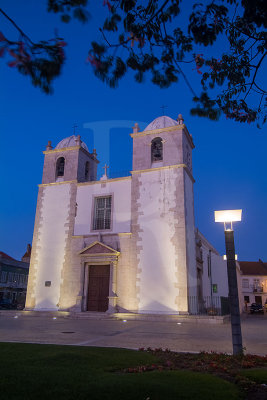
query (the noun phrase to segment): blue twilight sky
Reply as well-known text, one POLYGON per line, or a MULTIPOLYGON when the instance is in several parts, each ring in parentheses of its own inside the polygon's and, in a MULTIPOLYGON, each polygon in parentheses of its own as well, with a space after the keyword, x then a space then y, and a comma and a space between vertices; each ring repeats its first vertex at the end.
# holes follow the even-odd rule
MULTIPOLYGON (((91 1, 92 17, 89 24, 83 25, 75 21, 67 25, 61 23, 58 16, 46 13, 46 0, 1 0, 1 6, 34 41, 53 38, 55 27, 67 43, 67 61, 62 74, 54 83, 54 95, 47 96, 31 85, 27 77, 22 76, 14 69, 5 65, 9 58, 1 59, 0 69, 1 83, 0 99, 1 165, 0 169, 1 187, 0 214, 0 250, 19 260, 32 237, 38 186, 41 182, 44 150, 49 139, 54 146, 63 138, 71 135, 74 122, 78 123, 78 131, 91 150, 96 145, 101 170, 106 161, 112 173, 131 169, 131 139, 129 135, 133 122, 137 120, 142 128, 162 114, 161 105, 167 105, 165 114, 175 119, 182 112, 189 131, 193 136, 195 147, 193 154, 193 174, 195 178, 195 224, 220 253, 224 255, 224 237, 222 224, 214 224, 213 210, 243 208, 243 221, 235 225, 236 250, 240 260, 256 260, 260 258, 267 261, 267 189, 266 146, 267 142, 266 127, 260 130, 253 125, 244 125, 227 120, 223 116, 218 123, 190 116, 190 109, 192 105, 191 94, 182 80, 168 89, 161 89, 151 84, 148 77, 144 84, 136 84, 131 73, 121 83, 117 89, 110 89, 93 75, 91 68, 85 61, 91 40, 99 38, 98 28, 107 10, 102 1, 91 1)), ((17 41, 17 32, 0 15, 0 30, 8 37, 17 41)), ((196 91, 200 91, 199 76, 190 66, 186 73, 196 91)), ((198 49, 202 53, 209 49, 198 49)))

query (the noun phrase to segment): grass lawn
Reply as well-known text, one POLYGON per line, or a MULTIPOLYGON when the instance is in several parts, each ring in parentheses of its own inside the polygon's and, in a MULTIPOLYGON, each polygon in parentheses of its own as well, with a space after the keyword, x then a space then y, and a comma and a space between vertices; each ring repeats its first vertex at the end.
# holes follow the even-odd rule
POLYGON ((0 343, 1 362, 0 367, 0 392, 2 400, 40 400, 44 399, 59 400, 80 399, 93 400, 98 399, 105 400, 109 399, 146 400, 177 400, 196 399, 236 400, 242 398, 240 390, 235 384, 208 373, 195 372, 186 369, 180 370, 158 370, 130 373, 139 366, 154 365, 162 362, 157 354, 120 349, 48 345, 5 343, 0 343))
MULTIPOLYGON (((267 368, 263 369, 254 369, 243 371, 242 370, 242 375, 258 383, 267 385, 267 368)), ((266 397, 267 399, 267 396, 266 397)))

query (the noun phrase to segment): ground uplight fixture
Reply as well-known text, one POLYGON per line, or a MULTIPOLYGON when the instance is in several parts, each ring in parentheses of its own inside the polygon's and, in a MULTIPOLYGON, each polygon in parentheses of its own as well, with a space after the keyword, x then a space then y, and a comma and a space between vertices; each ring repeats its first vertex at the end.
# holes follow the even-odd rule
POLYGON ((235 252, 234 239, 233 222, 241 221, 242 216, 242 212, 241 208, 236 210, 225 210, 215 211, 215 222, 224 222, 225 239, 226 253, 229 296, 231 323, 232 332, 233 354, 235 355, 239 354, 243 354, 242 337, 240 318, 239 302, 238 295, 238 290, 236 270, 236 256, 235 252))

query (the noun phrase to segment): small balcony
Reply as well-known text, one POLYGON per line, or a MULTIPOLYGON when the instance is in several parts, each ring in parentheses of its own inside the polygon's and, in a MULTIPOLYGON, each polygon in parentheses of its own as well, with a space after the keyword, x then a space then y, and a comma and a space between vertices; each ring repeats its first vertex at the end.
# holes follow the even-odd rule
POLYGON ((262 293, 264 292, 264 288, 263 284, 262 286, 254 286, 253 284, 252 289, 253 293, 262 293))

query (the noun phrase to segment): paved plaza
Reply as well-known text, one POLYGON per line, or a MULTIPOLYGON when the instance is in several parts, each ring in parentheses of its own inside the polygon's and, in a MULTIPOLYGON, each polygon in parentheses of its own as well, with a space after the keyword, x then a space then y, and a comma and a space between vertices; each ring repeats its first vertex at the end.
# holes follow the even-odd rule
MULTIPOLYGON (((10 313, 0 312, 0 342, 9 342, 37 343, 109 347, 117 347, 135 349, 143 347, 161 348, 168 348, 175 351, 188 352, 211 351, 232 353, 232 348, 230 323, 220 324, 185 322, 180 323, 175 321, 126 321, 111 319, 75 319, 49 316, 26 316, 21 313, 10 313)), ((263 315, 247 315, 242 318, 243 345, 248 353, 263 355, 267 355, 267 314, 263 315)))

